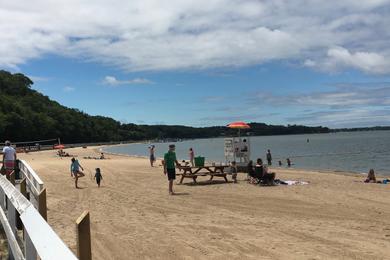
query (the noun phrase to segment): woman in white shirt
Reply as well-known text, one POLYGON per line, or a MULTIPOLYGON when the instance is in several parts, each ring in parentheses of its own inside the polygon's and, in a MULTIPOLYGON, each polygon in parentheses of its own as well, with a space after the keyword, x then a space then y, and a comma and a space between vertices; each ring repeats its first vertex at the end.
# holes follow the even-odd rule
POLYGON ((5 168, 6 172, 6 174, 9 174, 14 170, 15 166, 15 162, 17 158, 16 152, 15 149, 11 146, 11 142, 10 141, 6 141, 5 143, 5 147, 3 149, 3 167, 5 168))

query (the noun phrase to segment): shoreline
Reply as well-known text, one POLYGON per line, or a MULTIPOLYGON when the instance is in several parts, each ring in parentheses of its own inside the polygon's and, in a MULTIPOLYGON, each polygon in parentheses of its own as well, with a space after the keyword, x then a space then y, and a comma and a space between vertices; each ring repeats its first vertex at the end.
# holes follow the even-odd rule
POLYGON ((197 186, 188 178, 180 185, 175 182, 174 186, 177 196, 168 196, 166 176, 162 173, 162 166, 150 167, 147 159, 112 154, 105 160, 81 159, 86 156, 98 157, 100 147, 70 148, 68 152, 78 156, 87 176, 79 180, 80 189, 74 189, 74 181, 69 175, 70 158, 61 158, 55 155, 56 150, 21 155, 22 159, 26 160, 42 179, 47 190, 48 222, 71 249, 75 252, 76 240, 74 220, 85 210, 90 211, 91 221, 92 253, 94 259, 196 259, 203 258, 258 259, 380 259, 389 253, 387 245, 390 241, 390 225, 387 217, 390 213, 390 185, 363 184, 364 177, 294 169, 277 170, 277 178, 284 180, 294 180, 307 181, 309 185, 263 187, 250 184, 245 181, 246 174, 238 174, 238 184, 217 179, 209 183, 208 177, 199 177, 197 186), (93 179, 93 172, 96 167, 101 168, 103 177, 102 187, 98 188, 93 179))
MULTIPOLYGON (((346 176, 363 177, 367 175, 369 173, 360 172, 348 171, 344 170, 324 169, 307 168, 287 167, 271 166, 270 169, 275 170, 288 170, 305 171, 316 172, 324 174, 333 174, 346 176)), ((102 152, 106 154, 110 154, 112 155, 133 158, 149 159, 149 157, 148 156, 134 155, 118 153, 108 152, 103 150, 104 148, 109 147, 114 147, 119 145, 106 145, 99 148, 99 152, 102 152)), ((376 174, 377 177, 384 178, 390 178, 390 175, 376 174)), ((164 158, 160 157, 156 157, 156 160, 161 160, 164 158)), ((129 145, 127 144, 120 144, 123 145, 129 145)), ((139 143, 142 144, 144 143, 139 143)))

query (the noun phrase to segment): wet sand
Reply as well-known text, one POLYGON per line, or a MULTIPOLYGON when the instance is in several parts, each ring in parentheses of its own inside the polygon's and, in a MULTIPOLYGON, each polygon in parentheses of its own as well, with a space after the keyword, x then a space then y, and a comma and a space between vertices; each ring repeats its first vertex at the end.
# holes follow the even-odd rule
POLYGON ((273 167, 279 179, 309 181, 310 185, 263 187, 248 184, 245 180, 247 174, 239 174, 239 184, 225 183, 218 177, 211 183, 207 182, 208 177, 198 177, 199 185, 193 185, 190 179, 185 179, 184 184, 174 186, 177 196, 168 196, 168 184, 160 166, 151 168, 147 159, 108 155, 108 160, 83 159, 84 156, 100 156, 95 148, 73 148, 64 151, 77 155, 81 164, 85 169, 86 176, 79 181, 80 189, 75 189, 73 180, 70 176, 70 158, 59 158, 54 150, 18 155, 28 162, 44 181, 47 189, 48 209, 48 221, 69 247, 75 252, 76 248, 75 219, 85 210, 90 210, 93 259, 386 259, 390 258, 390 185, 362 183, 364 177, 338 174, 273 167), (103 175, 102 187, 98 188, 92 178, 96 167, 100 167, 103 175))

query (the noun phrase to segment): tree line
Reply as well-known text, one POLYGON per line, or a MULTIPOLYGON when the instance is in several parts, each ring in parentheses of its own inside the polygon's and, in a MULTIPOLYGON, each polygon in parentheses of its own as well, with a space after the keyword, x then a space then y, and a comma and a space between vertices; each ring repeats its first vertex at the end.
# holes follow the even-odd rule
MULTIPOLYGON (((173 138, 178 139, 207 138, 211 137, 230 136, 234 135, 237 131, 223 126, 203 127, 193 127, 177 125, 147 125, 125 124, 108 117, 100 116, 91 116, 81 111, 63 106, 35 90, 31 89, 33 82, 26 76, 20 73, 13 74, 6 71, 0 71, 0 136, 4 139, 9 139, 15 142, 18 141, 48 139, 59 137, 65 143, 74 143, 132 141, 173 138)), ((311 127, 296 125, 269 125, 262 123, 251 123, 250 135, 278 135, 312 133, 327 133, 331 130, 326 127, 311 127)))

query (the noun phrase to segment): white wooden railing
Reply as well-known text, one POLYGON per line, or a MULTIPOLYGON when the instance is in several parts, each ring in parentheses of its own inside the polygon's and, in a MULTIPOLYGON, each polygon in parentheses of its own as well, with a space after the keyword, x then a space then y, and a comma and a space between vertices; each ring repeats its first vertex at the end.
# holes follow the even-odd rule
POLYGON ((4 176, 0 176, 0 220, 5 232, 8 242, 10 259, 17 259, 36 260, 38 255, 43 260, 49 260, 56 259, 57 260, 78 259, 58 236, 46 221, 39 211, 43 206, 38 204, 40 201, 39 196, 45 191, 43 183, 39 177, 26 162, 21 160, 19 163, 20 173, 26 182, 26 186, 32 196, 30 196, 31 202, 4 176), (23 237, 17 229, 17 222, 19 217, 23 225, 23 237))
POLYGON ((23 176, 20 178, 26 177, 27 186, 31 191, 35 197, 37 197, 44 187, 44 183, 31 167, 23 160, 19 160, 18 167, 19 165, 20 173, 23 176))

